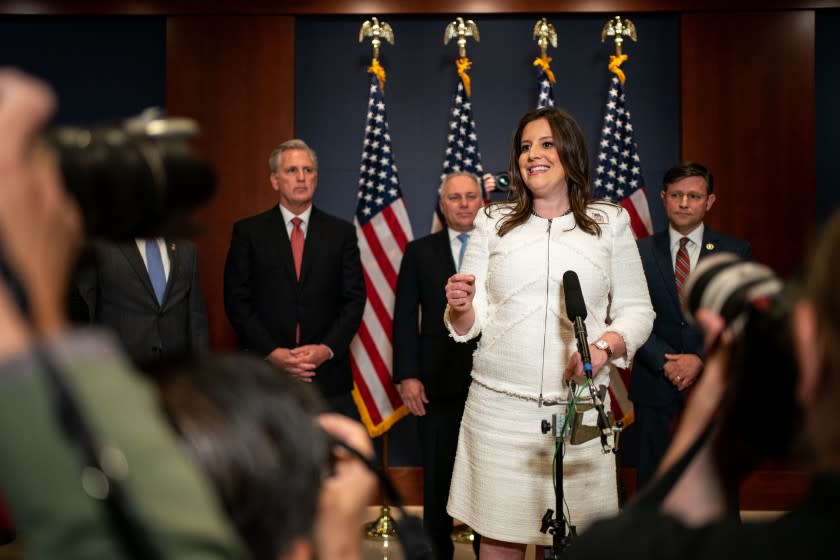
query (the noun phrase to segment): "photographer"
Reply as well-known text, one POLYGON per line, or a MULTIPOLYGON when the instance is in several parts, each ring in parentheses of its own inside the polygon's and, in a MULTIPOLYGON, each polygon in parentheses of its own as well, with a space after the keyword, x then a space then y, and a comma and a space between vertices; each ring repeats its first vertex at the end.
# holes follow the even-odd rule
MULTIPOLYGON (((12 70, 0 70, 0 225, 0 251, 22 286, 28 303, 28 314, 23 314, 6 278, 0 279, 0 483, 31 558, 187 558, 232 559, 249 557, 249 551, 223 512, 217 495, 190 459, 162 415, 153 385, 131 366, 113 338, 97 331, 66 331, 63 308, 69 269, 81 242, 82 225, 78 206, 65 190, 54 157, 35 137, 54 109, 53 95, 45 85, 12 70)), ((323 558, 358 557, 361 542, 357 532, 350 539, 347 528, 356 522, 373 489, 373 476, 357 466, 338 464, 333 477, 323 483, 318 499, 332 517, 320 517, 329 541, 323 558)), ((326 416, 320 420, 322 429, 370 457, 372 445, 360 425, 326 416)))
POLYGON ((622 558, 665 558, 694 559, 828 557, 836 554, 836 536, 840 530, 840 429, 836 417, 840 399, 840 295, 835 286, 840 267, 840 214, 836 213, 824 232, 797 295, 797 284, 789 282, 782 292, 754 291, 739 277, 746 263, 718 263, 697 271, 698 278, 706 273, 707 286, 696 299, 689 296, 688 306, 703 327, 710 350, 703 377, 655 482, 616 518, 597 524, 569 549, 569 558, 612 558, 620 546, 622 558), (811 490, 803 503, 772 522, 741 524, 722 516, 726 496, 762 458, 782 456, 792 448, 795 457, 812 475, 811 490), (719 277, 718 288, 730 280, 733 288, 721 296, 708 277, 719 277), (740 310, 733 314, 731 302, 739 300, 740 310), (771 423, 765 416, 769 411, 775 415, 771 423))

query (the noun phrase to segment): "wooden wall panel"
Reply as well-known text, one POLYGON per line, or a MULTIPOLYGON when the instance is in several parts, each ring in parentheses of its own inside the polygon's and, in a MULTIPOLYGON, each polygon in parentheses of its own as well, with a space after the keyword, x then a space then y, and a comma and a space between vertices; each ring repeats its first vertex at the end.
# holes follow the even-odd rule
POLYGON ((753 246, 755 260, 768 264, 782 274, 790 274, 802 260, 814 230, 815 176, 815 121, 814 48, 815 14, 811 11, 790 12, 682 14, 681 18, 682 158, 707 164, 714 174, 718 201, 707 218, 712 227, 749 239, 753 246))
POLYGON ((207 302, 211 340, 215 348, 229 348, 235 345, 235 336, 225 316, 223 306, 223 269, 233 221, 267 209, 277 200, 269 184, 268 155, 277 144, 292 137, 294 128, 294 18, 286 16, 247 17, 175 16, 167 19, 167 104, 170 115, 194 117, 202 126, 202 134, 195 146, 212 161, 217 171, 218 189, 215 198, 197 213, 196 220, 208 230, 196 239, 199 251, 202 288, 207 302))
POLYGON ((688 12, 718 10, 778 10, 827 8, 840 6, 837 0, 740 0, 736 3, 729 0, 586 0, 532 0, 528 2, 517 0, 413 0, 241 0, 234 2, 227 0, 145 0, 141 2, 117 2, 109 0, 0 0, 0 14, 112 14, 145 15, 153 14, 180 15, 212 14, 223 15, 297 15, 320 14, 332 15, 345 14, 365 15, 406 14, 526 14, 621 12, 627 15, 637 12, 688 12))

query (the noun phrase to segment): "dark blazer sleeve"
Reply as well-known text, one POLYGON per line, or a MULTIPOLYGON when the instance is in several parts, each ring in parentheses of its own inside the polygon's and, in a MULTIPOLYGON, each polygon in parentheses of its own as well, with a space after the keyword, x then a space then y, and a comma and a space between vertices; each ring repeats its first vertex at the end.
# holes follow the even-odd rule
POLYGON ((224 305, 227 316, 237 333, 240 346, 266 356, 278 346, 258 315, 254 298, 252 271, 253 247, 250 233, 241 221, 233 226, 231 242, 225 264, 224 281, 224 305))
POLYGON ((197 250, 194 244, 191 243, 192 251, 192 257, 190 266, 191 272, 189 302, 189 313, 188 324, 190 345, 193 350, 199 350, 208 349, 210 345, 209 341, 208 322, 205 303, 200 284, 200 278, 198 264, 197 250))
POLYGON ((92 323, 97 313, 97 302, 98 278, 96 268, 95 255, 92 247, 86 246, 74 272, 73 284, 70 295, 70 317, 74 322, 85 323, 92 323))
POLYGON ((334 352, 336 358, 342 358, 347 354, 351 341, 356 334, 360 325, 366 302, 366 293, 356 232, 352 225, 347 224, 344 228, 343 242, 341 255, 342 261, 340 285, 341 301, 341 307, 337 316, 325 334, 322 341, 334 352))
POLYGON ((420 369, 420 338, 418 333, 420 301, 419 273, 417 252, 415 243, 408 243, 402 260, 397 283, 392 333, 393 337, 393 381, 398 383, 405 379, 412 378, 422 379, 422 373, 420 369))

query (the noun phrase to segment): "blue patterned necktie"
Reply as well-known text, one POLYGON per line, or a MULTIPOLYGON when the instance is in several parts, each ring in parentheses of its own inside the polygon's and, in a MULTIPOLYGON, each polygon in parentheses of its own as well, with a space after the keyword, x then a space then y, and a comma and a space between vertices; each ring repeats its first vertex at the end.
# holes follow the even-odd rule
POLYGON ((470 234, 462 232, 457 235, 457 239, 461 242, 457 266, 457 270, 460 271, 463 261, 467 244, 470 234))
POLYGON ((147 266, 149 275, 158 303, 162 303, 163 298, 166 287, 166 279, 161 255, 158 244, 156 239, 146 239, 145 243, 147 266))

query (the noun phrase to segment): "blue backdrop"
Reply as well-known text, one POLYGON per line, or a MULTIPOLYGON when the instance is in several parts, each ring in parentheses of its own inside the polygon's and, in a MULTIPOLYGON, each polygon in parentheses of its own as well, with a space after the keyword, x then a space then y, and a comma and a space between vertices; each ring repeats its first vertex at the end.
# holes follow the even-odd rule
MULTIPOLYGON (((367 101, 369 76, 366 72, 372 53, 369 40, 362 44, 357 41, 363 17, 313 17, 299 19, 296 34, 296 133, 320 153, 320 177, 316 203, 327 211, 351 220, 354 210, 367 101)), ((455 60, 458 51, 453 41, 443 45, 444 30, 452 17, 389 17, 396 39, 395 45, 383 44, 381 62, 388 73, 385 94, 395 158, 415 237, 428 233, 443 161, 449 109, 456 86, 455 60)), ((531 65, 539 50, 532 36, 537 17, 474 17, 482 40, 468 42, 467 53, 472 62, 472 103, 484 168, 489 171, 507 169, 512 132, 519 117, 536 106, 536 69, 531 65)), ((628 76, 625 89, 637 135, 644 176, 650 191, 656 196, 663 173, 679 157, 679 109, 678 20, 675 15, 639 15, 632 17, 638 31, 639 42, 625 41, 625 50, 631 57, 622 67, 628 76)), ((558 105, 570 111, 585 133, 592 157, 598 142, 609 79, 607 62, 615 47, 611 39, 600 43, 601 30, 608 17, 591 15, 550 18, 558 33, 558 48, 548 50, 557 79, 555 97, 558 105)), ((665 225, 657 195, 651 209, 657 226, 665 225)))

